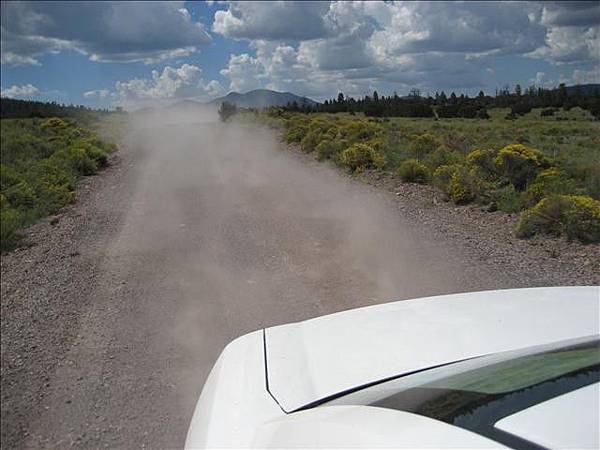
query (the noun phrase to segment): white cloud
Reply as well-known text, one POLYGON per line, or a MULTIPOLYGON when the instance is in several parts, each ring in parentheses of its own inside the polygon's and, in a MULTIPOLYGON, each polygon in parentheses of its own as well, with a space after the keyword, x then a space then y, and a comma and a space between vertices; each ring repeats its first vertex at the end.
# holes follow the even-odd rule
POLYGON ((544 43, 545 28, 535 20, 541 15, 541 6, 534 4, 523 4, 517 9, 514 4, 500 2, 466 3, 452 2, 393 2, 371 1, 341 2, 230 2, 228 11, 216 11, 212 30, 228 37, 241 39, 287 41, 292 40, 311 41, 317 39, 323 40, 315 45, 327 53, 329 44, 331 48, 330 56, 341 53, 353 59, 357 56, 349 51, 344 52, 344 43, 349 48, 353 47, 355 52, 362 53, 363 49, 356 47, 372 39, 377 46, 385 46, 388 53, 456 52, 477 54, 491 52, 506 54, 532 51, 544 43))
POLYGON ((597 64, 589 70, 579 69, 575 69, 570 76, 564 76, 560 78, 560 83, 565 83, 569 85, 586 84, 600 83, 600 64, 597 64))
POLYGON ((595 1, 557 1, 553 2, 547 2, 543 3, 543 8, 541 22, 549 26, 574 27, 588 27, 586 26, 597 27, 600 23, 600 4, 595 1))
POLYGON ((324 26, 323 18, 328 9, 328 2, 302 1, 294 2, 276 1, 268 2, 228 2, 228 11, 217 11, 214 16, 213 31, 230 38, 243 39, 251 39, 274 40, 293 39, 297 40, 308 39, 324 36, 327 32, 324 26))
POLYGON ((220 71, 221 75, 229 78, 230 82, 229 89, 233 91, 246 91, 262 87, 268 75, 264 66, 258 59, 245 53, 238 55, 230 55, 228 67, 220 71))
MULTIPOLYGON (((57 52, 71 48, 70 42, 59 39, 32 35, 19 35, 18 33, 9 31, 5 25, 4 19, 0 30, 1 38, 0 40, 2 52, 1 63, 8 64, 17 66, 22 65, 41 65, 35 57, 47 52, 57 52)), ((6 1, 2 4, 3 20, 6 16, 4 14, 6 1)), ((20 20, 18 16, 14 20, 20 20)))
POLYGON ((225 92, 224 91, 223 87, 219 81, 215 80, 212 80, 206 84, 203 89, 209 98, 213 98, 223 94, 225 92))
POLYGON ((532 52, 529 56, 546 60, 557 64, 580 63, 595 63, 600 56, 600 3, 591 1, 563 1, 561 2, 546 2, 541 4, 542 8, 539 19, 539 23, 546 27, 545 42, 532 52))
POLYGON ((495 2, 472 3, 359 1, 355 2, 308 3, 291 14, 293 4, 247 3, 230 3, 228 10, 215 13, 213 30, 229 37, 250 40, 255 54, 231 55, 228 66, 220 72, 230 80, 230 89, 243 91, 259 87, 280 86, 316 95, 327 90, 369 89, 377 85, 392 88, 401 88, 415 85, 422 88, 438 87, 447 88, 484 87, 488 76, 486 58, 499 55, 522 55, 534 51, 545 44, 546 28, 540 22, 542 6, 535 4, 523 4, 516 8, 514 4, 495 2))
POLYGON ((502 2, 467 2, 463 3, 427 2, 401 2, 388 4, 389 22, 373 35, 372 44, 379 55, 397 55, 409 53, 426 53, 430 52, 453 53, 461 53, 466 55, 519 54, 532 51, 544 42, 545 28, 534 20, 538 5, 522 4, 517 7, 513 4, 502 2))
POLYGON ((40 92, 39 89, 31 84, 27 84, 25 85, 12 85, 10 88, 1 90, 1 96, 6 98, 31 97, 39 95, 40 92))
POLYGON ((557 63, 590 62, 597 61, 600 56, 600 27, 590 27, 586 28, 578 27, 550 27, 547 32, 544 45, 535 50, 530 54, 532 57, 545 59, 557 63))
POLYGON ((11 52, 2 52, 0 60, 2 64, 7 64, 12 66, 16 66, 41 65, 39 61, 33 57, 25 56, 21 56, 11 52))
POLYGON ((330 96, 332 92, 342 90, 348 94, 357 95, 372 88, 370 81, 366 80, 349 78, 347 71, 326 71, 315 69, 308 63, 302 60, 300 52, 291 46, 264 41, 254 41, 251 46, 257 52, 255 57, 248 54, 231 55, 227 69, 222 69, 221 74, 230 80, 229 90, 243 92, 258 88, 266 88, 281 91, 299 92, 305 95, 314 97, 318 99, 330 96))
POLYGON ((324 70, 342 70, 368 67, 374 65, 373 54, 369 46, 369 40, 378 27, 378 22, 372 14, 377 13, 382 8, 388 8, 385 4, 377 2, 369 3, 358 2, 354 3, 339 2, 331 4, 324 19, 329 33, 329 37, 302 42, 300 46, 300 59, 314 67, 324 70))
POLYGON ((210 37, 199 22, 193 21, 183 2, 146 2, 142 4, 134 2, 2 2, 2 42, 3 64, 36 64, 38 56, 51 52, 58 52, 69 49, 88 55, 92 61, 129 62, 153 63, 191 54, 204 44, 210 42, 210 37))
POLYGON ((584 66, 597 59, 600 53, 599 20, 599 4, 591 2, 517 3, 505 2, 425 2, 340 1, 313 3, 228 2, 228 10, 215 12, 213 31, 237 39, 247 39, 255 53, 231 54, 228 65, 220 73, 229 79, 231 90, 247 90, 259 87, 279 86, 318 94, 326 90, 356 89, 377 85, 394 89, 415 85, 421 88, 483 88, 493 74, 488 71, 491 58, 501 56, 527 56, 558 64, 577 62, 584 66))
POLYGON ((82 93, 85 98, 98 98, 103 99, 107 98, 110 94, 110 91, 106 89, 103 89, 99 90, 93 90, 82 93))
POLYGON ((127 106, 133 106, 146 103, 155 102, 160 103, 165 100, 183 99, 188 98, 199 100, 206 100, 223 93, 223 89, 220 83, 214 79, 206 83, 202 77, 202 70, 194 65, 184 64, 179 67, 166 66, 162 72, 153 69, 150 79, 137 78, 125 81, 117 81, 115 85, 115 96, 117 103, 127 106))
POLYGON ((544 72, 542 71, 537 71, 535 77, 529 80, 532 84, 538 87, 551 87, 554 82, 553 80, 549 79, 548 75, 544 72))

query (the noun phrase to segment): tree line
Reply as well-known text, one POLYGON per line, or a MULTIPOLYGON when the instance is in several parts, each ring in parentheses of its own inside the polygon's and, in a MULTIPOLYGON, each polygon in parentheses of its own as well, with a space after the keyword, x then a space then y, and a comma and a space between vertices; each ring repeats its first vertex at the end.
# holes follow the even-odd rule
POLYGON ((506 118, 510 119, 529 112, 534 108, 545 108, 541 115, 552 115, 560 108, 567 110, 577 106, 590 111, 595 118, 600 118, 600 85, 589 85, 568 87, 563 83, 556 89, 547 89, 533 86, 523 89, 517 84, 512 92, 506 87, 496 91, 495 96, 487 95, 481 90, 475 98, 464 94, 457 95, 452 91, 449 96, 443 91, 424 97, 418 89, 413 89, 409 95, 401 97, 395 93, 389 96, 380 96, 376 90, 371 96, 367 95, 361 98, 355 98, 339 93, 337 97, 315 105, 308 104, 288 103, 286 110, 305 113, 320 112, 336 113, 340 112, 353 113, 361 112, 368 116, 383 117, 400 117, 479 118, 484 119, 489 118, 487 110, 491 108, 512 108, 506 118))
MULTIPOLYGON (((82 105, 70 105, 60 104, 56 102, 45 102, 26 100, 22 100, 7 98, 0 98, 0 118, 34 118, 67 117, 78 118, 88 115, 109 114, 114 112, 107 109, 94 109, 86 107, 82 105)), ((122 108, 117 108, 117 112, 122 112, 122 108)))

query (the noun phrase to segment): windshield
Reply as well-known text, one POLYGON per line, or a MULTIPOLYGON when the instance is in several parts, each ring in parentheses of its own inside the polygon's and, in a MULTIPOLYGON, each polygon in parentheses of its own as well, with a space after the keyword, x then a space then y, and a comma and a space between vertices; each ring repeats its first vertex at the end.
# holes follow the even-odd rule
POLYGON ((598 350, 598 341, 595 341, 533 355, 529 355, 479 368, 441 379, 424 385, 430 388, 462 390, 491 394, 497 394, 525 388, 595 364, 600 363, 600 354, 598 350))
POLYGON ((600 340, 595 340, 571 342, 558 347, 538 349, 525 354, 512 352, 460 362, 401 378, 356 392, 332 401, 326 404, 358 404, 412 412, 446 422, 484 435, 511 446, 535 448, 536 445, 494 428, 494 424, 503 418, 545 401, 600 381, 600 340))

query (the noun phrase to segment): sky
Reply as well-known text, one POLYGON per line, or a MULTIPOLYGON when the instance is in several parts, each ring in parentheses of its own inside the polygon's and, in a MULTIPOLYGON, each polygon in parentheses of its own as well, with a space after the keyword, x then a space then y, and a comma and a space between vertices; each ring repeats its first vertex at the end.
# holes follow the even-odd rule
POLYGON ((204 102, 232 91, 243 92, 259 88, 291 92, 318 100, 334 97, 339 92, 356 97, 372 93, 405 95, 414 87, 425 93, 440 91, 475 94, 481 90, 493 94, 496 88, 533 85, 547 87, 600 82, 600 2, 400 2, 359 1, 351 2, 32 2, 1 1, 1 96, 110 108, 120 106, 129 109, 190 99, 204 102))

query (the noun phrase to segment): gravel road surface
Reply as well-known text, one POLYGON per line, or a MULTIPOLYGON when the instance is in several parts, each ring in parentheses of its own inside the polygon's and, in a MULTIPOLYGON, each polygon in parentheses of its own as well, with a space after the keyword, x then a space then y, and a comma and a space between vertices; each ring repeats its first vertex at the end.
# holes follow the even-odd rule
POLYGON ((76 204, 28 230, 27 241, 32 245, 2 257, 2 413, 1 440, 3 449, 30 447, 59 448, 182 448, 191 414, 205 378, 220 351, 231 339, 256 329, 391 300, 454 292, 538 285, 538 280, 520 277, 492 260, 477 259, 461 239, 445 239, 429 224, 397 206, 399 200, 396 194, 355 181, 331 168, 284 150, 266 130, 204 122, 190 123, 145 120, 133 127, 112 166, 100 175, 84 181, 76 204))

